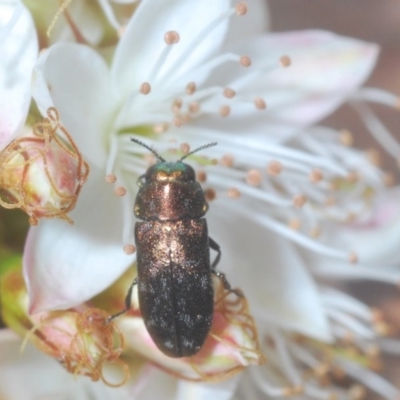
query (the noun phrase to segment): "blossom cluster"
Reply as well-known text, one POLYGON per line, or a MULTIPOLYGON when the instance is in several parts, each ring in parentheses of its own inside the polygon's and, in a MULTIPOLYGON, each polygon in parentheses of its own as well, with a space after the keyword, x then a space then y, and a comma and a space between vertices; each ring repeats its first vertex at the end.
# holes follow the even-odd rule
POLYGON ((399 348, 396 327, 382 310, 365 304, 347 290, 350 282, 382 282, 395 286, 400 280, 400 193, 391 176, 364 152, 353 146, 353 133, 325 126, 321 121, 346 102, 355 108, 366 128, 391 155, 400 156, 400 147, 367 104, 375 102, 397 109, 398 96, 378 89, 362 87, 377 61, 379 46, 325 31, 269 32, 268 10, 265 0, 234 1, 144 0, 67 0, 60 2, 0 1, 0 204, 7 208, 20 208, 28 214, 31 225, 22 256, 0 246, 0 284, 2 319, 9 329, 0 330, 0 393, 7 398, 27 398, 11 366, 17 364, 37 397, 70 395, 74 398, 156 398, 187 399, 191 396, 221 399, 289 398, 302 399, 362 399, 370 392, 391 400, 400 398, 399 390, 381 375, 384 351, 393 352, 399 348), (209 204, 207 216, 210 236, 220 244, 223 254, 219 266, 237 292, 229 292, 216 276, 214 280, 214 315, 210 333, 200 352, 191 358, 172 359, 161 352, 149 336, 140 313, 135 286, 130 311, 110 321, 109 316, 123 309, 125 294, 135 276, 134 205, 139 179, 157 159, 138 140, 155 149, 162 158, 174 161, 189 153, 185 161, 192 165, 209 204), (214 142, 219 143, 191 156, 190 151, 214 142), (22 358, 16 353, 22 344, 22 358))

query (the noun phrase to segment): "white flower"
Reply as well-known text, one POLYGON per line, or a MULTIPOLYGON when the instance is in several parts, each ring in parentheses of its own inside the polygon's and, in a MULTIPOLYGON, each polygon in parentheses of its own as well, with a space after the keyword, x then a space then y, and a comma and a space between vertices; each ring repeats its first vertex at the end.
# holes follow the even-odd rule
MULTIPOLYGON (((91 166, 91 175, 71 216, 76 224, 70 227, 61 221, 45 221, 30 231, 24 256, 24 265, 32 312, 70 307, 84 302, 107 287, 133 263, 135 257, 123 253, 122 247, 132 243, 134 198, 137 192, 136 181, 148 165, 141 156, 149 152, 130 141, 130 137, 142 138, 164 155, 175 139, 184 151, 215 141, 220 145, 206 150, 208 155, 221 161, 218 166, 205 165, 199 174, 207 177, 204 187, 217 196, 207 215, 210 234, 222 247, 223 254, 220 266, 234 286, 239 285, 245 292, 260 329, 270 361, 266 368, 251 370, 249 382, 255 382, 268 397, 303 393, 310 398, 328 398, 331 392, 303 379, 299 364, 317 368, 321 359, 315 342, 332 345, 345 333, 340 327, 353 328, 358 338, 368 331, 362 344, 367 344, 375 338, 369 326, 363 332, 360 326, 371 323, 369 310, 355 300, 333 289, 319 285, 315 273, 335 270, 324 266, 326 262, 347 270, 364 270, 365 254, 355 241, 340 242, 337 237, 354 228, 340 228, 352 218, 365 222, 376 214, 369 194, 384 192, 384 175, 359 152, 343 145, 350 140, 349 133, 313 125, 349 98, 361 107, 369 95, 356 90, 372 70, 377 54, 377 46, 318 31, 253 36, 260 33, 263 20, 256 24, 242 16, 245 34, 231 20, 244 13, 245 5, 232 6, 228 0, 202 2, 147 0, 140 4, 117 47, 111 67, 91 48, 74 44, 57 44, 43 53, 35 71, 34 82, 35 98, 42 112, 52 105, 58 109, 62 120, 91 166), (118 200, 104 180, 116 176, 115 190, 126 189, 126 195, 118 200), (294 333, 308 336, 304 347, 297 344, 294 333), (349 309, 359 313, 362 324, 348 317, 349 309), (293 242, 307 249, 308 261, 293 242), (358 259, 361 266, 349 265, 358 259)), ((335 362, 344 370, 389 399, 397 395, 395 389, 372 373, 363 379, 356 363, 340 357, 335 362)), ((376 91, 370 99, 394 105, 394 99, 376 91)), ((179 386, 192 391, 193 384, 179 382, 179 386)), ((220 387, 229 395, 235 388, 228 385, 220 387)), ((249 388, 240 386, 237 393, 242 394, 249 388)), ((181 391, 177 388, 176 398, 185 398, 181 391)), ((348 395, 335 387, 342 399, 348 395)), ((375 255, 374 263, 382 261, 381 255, 375 255)))

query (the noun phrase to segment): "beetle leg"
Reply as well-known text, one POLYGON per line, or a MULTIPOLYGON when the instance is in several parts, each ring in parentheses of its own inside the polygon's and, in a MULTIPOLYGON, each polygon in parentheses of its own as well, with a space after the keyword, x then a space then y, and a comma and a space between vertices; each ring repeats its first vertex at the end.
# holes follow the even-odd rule
POLYGON ((221 280, 223 284, 225 289, 236 294, 239 297, 243 297, 243 295, 239 290, 233 289, 231 287, 224 273, 221 272, 216 270, 215 268, 219 262, 221 257, 221 252, 220 247, 213 239, 209 237, 209 246, 214 250, 218 252, 218 253, 216 257, 211 266, 211 272, 215 275, 221 280))
POLYGON ((105 323, 108 323, 112 321, 112 320, 128 311, 131 307, 131 300, 133 288, 138 282, 137 276, 133 281, 131 285, 128 290, 125 300, 125 309, 124 309, 119 312, 108 317, 105 323))
POLYGON ((211 269, 215 269, 219 262, 221 257, 221 250, 219 245, 210 237, 209 238, 209 246, 218 253, 216 257, 211 266, 211 269))

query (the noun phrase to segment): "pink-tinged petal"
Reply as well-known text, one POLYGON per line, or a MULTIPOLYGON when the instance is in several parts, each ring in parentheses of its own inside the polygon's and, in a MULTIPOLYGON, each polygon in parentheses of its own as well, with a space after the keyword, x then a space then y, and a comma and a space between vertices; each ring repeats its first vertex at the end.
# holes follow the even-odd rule
POLYGON ((0 391, 2 399, 7 400, 58 399, 71 399, 88 400, 92 399, 103 400, 109 399, 124 400, 128 398, 128 387, 111 388, 101 382, 93 382, 86 377, 81 377, 68 373, 58 362, 37 350, 31 344, 23 345, 23 341, 10 331, 5 329, 0 329, 0 391))
POLYGON ((198 66, 219 48, 223 42, 228 25, 230 19, 225 19, 221 22, 211 31, 205 34, 198 46, 193 47, 193 40, 209 22, 230 8, 230 0, 213 0, 212 2, 179 0, 171 2, 163 0, 148 0, 141 3, 135 12, 116 50, 112 68, 112 74, 114 82, 123 96, 139 88, 142 83, 149 80, 151 72, 167 45, 164 40, 165 33, 169 31, 177 31, 180 37, 179 43, 174 44, 169 55, 159 66, 157 75, 171 80, 174 74, 181 75, 186 71, 198 66), (185 53, 192 48, 193 52, 185 53))
POLYGON ((239 82, 244 77, 243 68, 231 68, 215 75, 211 82, 221 82, 237 90, 238 95, 250 98, 248 107, 232 105, 231 119, 233 131, 237 121, 243 120, 248 126, 248 131, 254 131, 252 122, 255 118, 260 124, 264 121, 273 121, 277 124, 292 124, 298 127, 314 123, 333 112, 366 80, 375 64, 379 50, 376 45, 322 31, 300 31, 278 34, 271 34, 252 39, 233 46, 232 50, 240 54, 247 54, 253 61, 248 71, 262 71, 264 67, 277 65, 272 72, 269 67, 265 73, 257 74, 244 85, 239 82), (257 110, 251 103, 258 96, 265 100, 268 108, 264 111, 257 110), (278 67, 279 61, 284 54, 291 58, 291 65, 287 68, 278 67))
POLYGON ((226 212, 225 202, 217 200, 213 202, 207 215, 210 236, 221 245, 222 257, 217 269, 224 272, 233 287, 239 286, 243 291, 249 302, 251 312, 256 319, 259 328, 262 333, 262 326, 272 324, 307 335, 320 340, 328 341, 332 339, 328 323, 317 287, 296 249, 291 243, 240 213, 238 204, 238 213, 232 219, 232 213, 226 212))
POLYGON ((28 110, 31 98, 30 84, 32 69, 36 60, 38 52, 38 46, 36 33, 31 15, 19 0, 15 2, 0 3, 0 123, 0 151, 16 136, 18 130, 23 126, 28 110))
POLYGON ((109 286, 134 260, 134 256, 129 256, 124 253, 123 248, 121 228, 123 224, 120 199, 115 196, 112 189, 104 181, 104 177, 92 168, 87 184, 83 188, 76 208, 70 215, 75 224, 71 225, 63 221, 53 220, 41 221, 37 227, 31 228, 27 240, 24 256, 24 274, 30 298, 30 312, 37 312, 45 310, 64 309, 77 305, 89 299, 109 286))
POLYGON ((35 69, 33 79, 33 95, 41 112, 44 116, 49 106, 55 106, 59 112, 61 121, 72 136, 75 142, 85 158, 98 166, 103 167, 106 159, 106 136, 109 132, 115 105, 115 99, 111 90, 108 66, 102 58, 93 50, 86 46, 69 43, 61 43, 53 46, 42 54, 35 69))

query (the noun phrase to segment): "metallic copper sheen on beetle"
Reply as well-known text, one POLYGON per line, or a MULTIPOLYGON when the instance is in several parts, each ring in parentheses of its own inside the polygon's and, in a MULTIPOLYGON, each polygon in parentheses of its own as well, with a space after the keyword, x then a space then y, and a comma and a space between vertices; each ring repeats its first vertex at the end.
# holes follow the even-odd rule
POLYGON ((216 144, 212 143, 201 147, 186 155, 177 162, 167 162, 148 146, 135 139, 130 139, 150 150, 160 161, 149 168, 139 180, 139 189, 134 208, 135 216, 142 221, 135 224, 135 239, 137 251, 137 276, 129 290, 126 300, 126 309, 110 318, 114 318, 129 309, 133 285, 138 284, 139 306, 148 332, 159 349, 169 357, 188 357, 197 353, 204 344, 212 324, 214 300, 212 274, 218 276, 223 282, 226 289, 231 290, 223 274, 214 269, 218 263, 221 255, 220 247, 208 236, 207 223, 204 216, 208 208, 201 186, 195 179, 195 172, 191 166, 181 161, 193 153, 216 144), (218 252, 212 265, 210 261, 210 247, 218 252))

